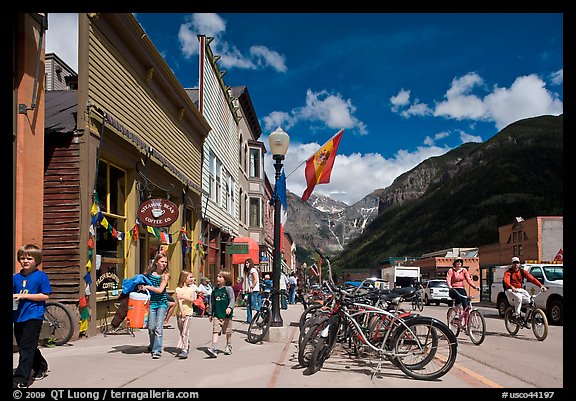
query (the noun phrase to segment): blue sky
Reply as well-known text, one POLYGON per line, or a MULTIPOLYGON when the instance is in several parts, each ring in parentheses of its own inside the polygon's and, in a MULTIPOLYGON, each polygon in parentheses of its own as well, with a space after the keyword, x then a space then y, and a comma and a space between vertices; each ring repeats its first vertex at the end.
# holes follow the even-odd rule
MULTIPOLYGON (((292 138, 285 162, 288 189, 300 196, 305 189, 304 168, 301 164, 343 127, 344 131, 329 184, 317 185, 314 192, 351 204, 378 188, 386 188, 397 177, 431 156, 441 155, 465 142, 485 142, 510 123, 526 117, 563 113, 563 16, 559 13, 314 13, 223 13, 215 14, 137 13, 136 18, 185 88, 198 87, 198 34, 213 36, 212 51, 221 56, 219 63, 226 85, 247 85, 263 131, 261 139, 267 144, 268 133, 281 126, 292 138)), ((77 53, 71 29, 76 29, 74 14, 50 14, 46 50, 55 52, 77 70, 77 53)), ((272 182, 274 176, 272 162, 269 157, 265 169, 272 182)))

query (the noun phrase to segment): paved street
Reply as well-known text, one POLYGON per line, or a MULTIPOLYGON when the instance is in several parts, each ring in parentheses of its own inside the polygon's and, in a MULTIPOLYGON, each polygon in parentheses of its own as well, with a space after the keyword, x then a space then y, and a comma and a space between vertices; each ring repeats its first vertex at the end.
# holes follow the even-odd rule
MULTIPOLYGON (((165 329, 164 334, 164 351, 160 359, 154 360, 146 351, 148 335, 146 330, 137 330, 134 337, 125 334, 104 336, 100 334, 91 338, 78 340, 57 348, 43 348, 43 353, 48 361, 50 370, 46 378, 32 385, 29 390, 82 388, 115 389, 168 389, 247 388, 400 388, 422 389, 443 388, 470 388, 500 391, 504 388, 530 389, 536 387, 523 380, 523 375, 508 375, 479 363, 474 355, 466 351, 467 346, 473 352, 490 352, 489 348, 472 346, 463 338, 455 366, 448 374, 433 382, 413 380, 389 363, 385 363, 379 373, 374 376, 367 362, 352 359, 337 351, 327 360, 321 371, 313 375, 306 375, 298 363, 297 352, 298 329, 297 322, 303 309, 302 305, 297 304, 282 312, 286 340, 281 342, 264 342, 260 344, 251 344, 245 341, 248 326, 242 323, 245 317, 245 308, 235 309, 233 344, 233 355, 225 355, 221 352, 216 359, 209 358, 204 351, 210 344, 211 334, 211 324, 207 318, 195 318, 191 330, 192 341, 189 358, 183 361, 175 357, 178 338, 178 329, 165 329)), ((447 309, 440 307, 425 307, 424 315, 444 315, 447 309)), ((224 350, 225 340, 222 336, 217 344, 220 350, 224 350)), ((13 368, 17 365, 18 353, 13 353, 13 368)), ((174 317, 171 324, 176 327, 174 317)))

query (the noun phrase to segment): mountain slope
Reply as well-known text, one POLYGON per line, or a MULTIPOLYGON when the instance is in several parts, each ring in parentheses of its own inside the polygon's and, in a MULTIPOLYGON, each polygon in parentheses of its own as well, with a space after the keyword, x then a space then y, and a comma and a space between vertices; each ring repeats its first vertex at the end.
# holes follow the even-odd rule
POLYGON ((477 144, 465 144, 440 157, 429 159, 410 171, 397 178, 392 185, 381 192, 380 213, 366 228, 362 234, 350 242, 334 263, 335 267, 352 267, 357 268, 378 266, 380 260, 394 256, 410 256, 454 246, 471 247, 499 241, 497 227, 507 224, 516 216, 528 218, 540 215, 563 215, 563 116, 543 116, 518 121, 505 128, 488 141, 477 144))

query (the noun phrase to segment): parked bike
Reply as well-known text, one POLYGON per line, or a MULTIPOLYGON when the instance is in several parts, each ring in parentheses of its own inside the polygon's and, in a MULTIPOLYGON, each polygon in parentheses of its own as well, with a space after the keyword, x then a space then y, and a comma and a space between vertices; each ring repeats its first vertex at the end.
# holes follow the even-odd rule
POLYGON ((52 339, 57 346, 66 344, 71 338, 74 332, 73 318, 71 312, 67 309, 65 305, 57 301, 46 301, 43 325, 41 334, 41 338, 46 339, 52 339))
POLYGON ((247 336, 248 342, 254 344, 263 340, 269 330, 270 326, 272 311, 272 297, 279 292, 276 288, 272 288, 268 296, 263 299, 260 309, 253 318, 249 326, 247 336))
POLYGON ((540 291, 534 295, 530 294, 530 300, 523 313, 522 309, 519 317, 514 317, 514 307, 509 307, 506 311, 504 317, 506 330, 512 335, 516 335, 521 328, 531 328, 534 335, 540 342, 546 339, 548 332, 548 322, 545 313, 540 309, 536 307, 534 299, 536 296, 540 295, 542 291, 540 291))

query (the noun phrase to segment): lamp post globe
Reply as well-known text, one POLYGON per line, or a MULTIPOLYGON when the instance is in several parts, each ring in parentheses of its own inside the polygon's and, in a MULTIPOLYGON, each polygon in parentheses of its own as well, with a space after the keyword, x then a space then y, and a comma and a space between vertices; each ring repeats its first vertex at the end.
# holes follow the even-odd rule
POLYGON ((270 327, 283 327, 283 321, 280 312, 280 303, 279 286, 280 280, 281 262, 280 258, 282 239, 280 238, 281 212, 281 202, 276 190, 281 173, 282 167, 282 161, 288 149, 290 138, 288 134, 279 127, 269 135, 269 147, 275 161, 274 165, 275 169, 275 189, 272 201, 274 205, 274 237, 273 268, 272 272, 273 276, 273 286, 277 291, 272 294, 272 313, 270 327))

